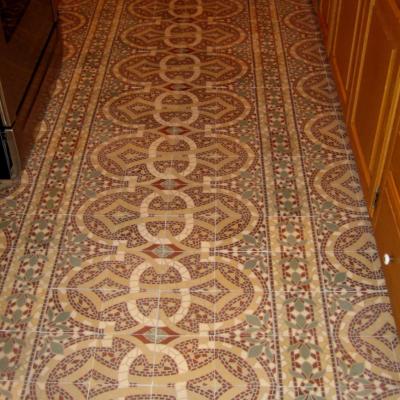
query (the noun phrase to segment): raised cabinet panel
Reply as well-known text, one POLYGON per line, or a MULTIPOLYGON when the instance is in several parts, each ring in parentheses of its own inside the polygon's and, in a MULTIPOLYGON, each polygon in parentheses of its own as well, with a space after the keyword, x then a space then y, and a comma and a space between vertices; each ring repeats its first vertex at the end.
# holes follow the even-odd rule
POLYGON ((347 106, 350 87, 350 79, 354 65, 357 40, 360 29, 360 18, 362 7, 365 2, 362 0, 338 0, 337 5, 334 37, 333 41, 331 58, 335 76, 339 92, 344 108, 345 115, 347 110, 347 106))
POLYGON ((336 7, 338 0, 319 0, 319 15, 324 38, 328 53, 330 52, 331 48, 331 44, 333 35, 333 31, 334 25, 333 21, 335 14, 336 7))
POLYGON ((21 104, 21 100, 29 85, 34 70, 39 61, 42 52, 45 47, 55 20, 54 10, 52 1, 48 0, 30 0, 22 10, 22 11, 10 1, 7 7, 1 6, 5 8, 0 12, 0 74, 1 84, 4 96, 7 100, 7 124, 11 124, 15 118, 21 104), (4 14, 7 24, 4 23, 1 17, 2 12, 4 14), (19 11, 15 19, 15 9, 19 11))
POLYGON ((319 0, 312 0, 312 3, 316 12, 319 12, 319 0))
POLYGON ((362 182, 370 213, 373 214, 373 203, 376 189, 382 176, 383 162, 386 154, 387 144, 393 124, 394 112, 398 98, 398 87, 396 83, 399 64, 399 52, 400 40, 398 14, 398 10, 395 0, 377 0, 371 2, 364 24, 365 31, 359 65, 355 71, 355 79, 350 100, 350 115, 348 122, 356 156, 358 161, 362 182))
POLYGON ((321 0, 320 3, 320 15, 325 27, 327 28, 328 26, 329 15, 329 11, 331 0, 321 0))
POLYGON ((395 317, 399 332, 400 332, 400 134, 398 134, 395 143, 391 157, 385 169, 385 175, 377 208, 374 218, 374 225, 377 242, 382 261, 385 254, 391 257, 389 265, 383 267, 395 317))

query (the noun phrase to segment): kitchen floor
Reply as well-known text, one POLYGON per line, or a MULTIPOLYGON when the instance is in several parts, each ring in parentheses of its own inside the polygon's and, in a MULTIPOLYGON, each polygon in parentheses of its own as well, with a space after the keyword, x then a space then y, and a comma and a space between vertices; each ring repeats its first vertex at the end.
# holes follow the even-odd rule
POLYGON ((166 400, 299 399, 400 399, 400 347, 347 133, 310 0, 64 0, 60 6, 61 45, 46 79, 29 124, 35 128, 36 142, 19 183, 2 187, 0 215, 0 306, 0 399, 149 399, 166 400))

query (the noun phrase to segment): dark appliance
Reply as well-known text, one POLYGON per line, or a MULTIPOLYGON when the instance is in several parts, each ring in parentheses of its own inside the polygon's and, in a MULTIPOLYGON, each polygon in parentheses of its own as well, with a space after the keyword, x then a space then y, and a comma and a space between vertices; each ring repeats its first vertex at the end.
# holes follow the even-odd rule
POLYGON ((44 55, 53 40, 55 29, 56 13, 54 0, 0 0, 0 138, 0 179, 10 179, 18 177, 20 170, 20 163, 17 143, 23 142, 22 132, 25 118, 35 96, 28 92, 37 85, 31 85, 44 58, 44 55))

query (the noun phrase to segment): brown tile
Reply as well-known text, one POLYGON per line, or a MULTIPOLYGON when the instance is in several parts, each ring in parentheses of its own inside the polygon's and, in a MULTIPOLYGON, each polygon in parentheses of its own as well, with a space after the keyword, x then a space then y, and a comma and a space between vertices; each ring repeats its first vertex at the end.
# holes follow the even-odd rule
POLYGON ((183 252, 207 252, 209 249, 214 247, 215 237, 215 223, 218 215, 215 211, 213 202, 211 205, 207 204, 204 210, 194 214, 189 213, 184 215, 170 216, 166 216, 165 245, 173 246, 183 252))
POLYGON ((178 381, 176 384, 172 383, 168 385, 157 385, 153 387, 153 394, 152 399, 161 399, 164 397, 173 399, 177 399, 180 395, 184 395, 187 398, 198 400, 209 400, 215 398, 215 394, 213 377, 209 374, 205 374, 205 375, 198 378, 192 379, 187 381, 183 383, 178 381))
POLYGON ((358 214, 367 218, 367 211, 362 191, 358 177, 354 172, 353 163, 349 161, 347 156, 341 157, 337 157, 334 155, 324 159, 320 158, 305 160, 306 179, 309 191, 309 195, 312 203, 313 211, 316 215, 324 216, 329 213, 331 215, 335 213, 340 215, 341 213, 358 214))
POLYGON ((0 381, 0 393, 2 397, 2 398, 7 399, 13 398, 13 396, 16 398, 23 398, 22 396, 23 388, 23 384, 17 381, 0 381))
POLYGON ((360 217, 356 215, 346 217, 342 214, 326 214, 314 219, 316 227, 316 232, 318 236, 318 244, 320 251, 327 253, 334 253, 339 254, 345 252, 358 252, 364 257, 372 260, 377 263, 376 257, 377 253, 376 241, 374 237, 371 223, 369 219, 364 217, 360 217))
POLYGON ((170 341, 169 339, 157 345, 157 351, 155 359, 153 389, 160 394, 160 387, 170 387, 172 391, 180 388, 188 393, 194 392, 193 397, 197 394, 201 396, 210 396, 212 391, 213 381, 215 373, 215 343, 207 337, 189 336, 179 336, 170 341))
POLYGON ((216 346, 216 361, 215 365, 216 371, 216 376, 233 387, 246 387, 250 390, 262 386, 275 386, 277 382, 276 357, 273 338, 266 337, 264 341, 253 344, 239 345, 237 343, 217 341, 216 346))
POLYGON ((87 399, 98 399, 105 398, 109 399, 118 398, 128 398, 134 400, 149 400, 153 399, 151 386, 144 386, 140 385, 136 386, 125 386, 117 383, 113 385, 109 385, 97 384, 91 385, 89 393, 87 399))
POLYGON ((358 252, 354 251, 348 251, 322 252, 320 255, 320 261, 322 277, 323 289, 327 291, 367 291, 384 292, 386 288, 384 279, 377 253, 365 251, 361 247, 358 252))
POLYGON ((88 211, 84 214, 78 214, 69 216, 67 222, 67 226, 59 246, 62 247, 64 252, 68 252, 72 255, 81 255, 83 259, 89 256, 93 256, 97 254, 104 254, 130 252, 134 252, 142 250, 154 245, 160 245, 165 244, 167 235, 165 217, 163 214, 148 214, 145 211, 141 217, 138 209, 129 205, 125 206, 118 196, 117 199, 107 199, 105 204, 93 204, 93 207, 105 206, 101 213, 93 213, 88 211))
POLYGON ((326 300, 326 306, 329 312, 330 325, 332 334, 348 339, 352 337, 389 337, 396 338, 396 328, 392 314, 392 310, 387 293, 358 291, 359 292, 337 293, 327 293, 326 300))
POLYGON ((34 356, 30 368, 29 381, 33 384, 38 384, 42 387, 47 387, 50 383, 59 384, 80 384, 80 386, 86 386, 89 382, 92 375, 94 360, 94 353, 96 349, 97 339, 97 335, 88 335, 69 333, 62 334, 42 333, 36 337, 34 356))
POLYGON ((78 383, 80 382, 72 383, 46 382, 40 383, 31 384, 27 384, 23 397, 20 398, 26 400, 53 399, 58 398, 83 400, 88 398, 89 387, 87 383, 78 383))
POLYGON ((188 289, 179 289, 160 292, 159 305, 158 328, 167 328, 180 335, 196 335, 207 336, 214 331, 215 321, 215 303, 218 299, 218 292, 212 291, 212 289, 205 291, 191 291, 188 289))
POLYGON ((42 301, 45 297, 47 291, 41 290, 31 293, 27 290, 20 290, 13 293, 6 297, 0 297, 1 311, 0 331, 9 332, 33 332, 41 330, 38 323, 42 306, 43 306, 42 301))
POLYGON ((71 334, 78 334, 95 335, 99 330, 99 324, 102 306, 101 296, 99 291, 89 290, 63 289, 50 289, 46 297, 40 327, 41 332, 54 335, 71 334))
POLYGON ((0 377, 0 381, 15 381, 20 384, 22 384, 24 379, 23 370, 26 368, 27 364, 23 356, 29 357, 34 345, 35 334, 31 332, 4 332, 0 332, 0 356, 1 362, 0 377))
POLYGON ((156 345, 151 340, 152 336, 150 335, 115 335, 105 336, 98 340, 94 354, 94 360, 92 377, 91 382, 91 390, 97 391, 103 387, 116 388, 114 389, 141 386, 151 386, 154 374, 154 362, 156 355, 156 345))
POLYGON ((98 295, 101 302, 101 312, 99 316, 99 329, 102 334, 111 335, 134 335, 138 334, 149 329, 154 329, 158 326, 160 294, 158 290, 145 291, 145 290, 129 292, 125 290, 109 290, 105 291, 100 291, 98 295))
POLYGON ((313 240, 313 224, 315 223, 313 218, 308 216, 284 216, 280 217, 275 217, 267 218, 269 237, 270 245, 269 243, 268 251, 274 253, 279 253, 304 257, 305 253, 309 253, 315 250, 313 240))
POLYGON ((340 379, 339 387, 342 397, 357 396, 363 396, 366 398, 372 398, 378 392, 387 398, 395 398, 400 392, 399 380, 400 380, 398 361, 391 347, 391 342, 389 338, 381 337, 342 337, 334 337, 334 349, 336 360, 338 378, 340 379))
POLYGON ((185 289, 192 291, 209 291, 215 288, 216 280, 215 276, 216 262, 214 257, 210 257, 207 252, 203 253, 199 252, 181 252, 172 246, 165 246, 165 253, 164 258, 159 258, 156 260, 157 266, 156 270, 159 278, 159 287, 161 291, 165 291, 185 289))
POLYGON ((158 253, 159 246, 155 246, 154 249, 150 247, 145 253, 139 252, 110 254, 100 255, 94 258, 84 253, 61 253, 57 261, 57 270, 52 283, 52 287, 57 288, 102 291, 112 291, 131 292, 145 290, 158 290, 158 286, 163 269, 164 261, 158 253))
POLYGON ((196 30, 192 30, 188 35, 181 35, 187 28, 184 26, 174 26, 173 21, 165 19, 160 21, 156 26, 140 26, 134 27, 124 32, 122 39, 124 43, 136 49, 145 50, 149 51, 154 49, 163 50, 171 49, 171 47, 179 49, 192 48, 197 51, 219 50, 241 44, 244 38, 244 32, 238 27, 233 27, 225 23, 220 22, 217 27, 206 20, 198 20, 197 25, 200 29, 205 31, 205 34, 200 41, 195 38, 196 30), (165 30, 169 30, 170 32, 166 40, 164 40, 164 34, 165 30), (150 32, 153 34, 150 40, 147 37, 150 32), (215 32, 219 32, 219 36, 215 37, 215 32))
POLYGON ((23 220, 23 215, 10 212, 4 213, 3 210, 0 214, 0 257, 4 257, 7 253, 11 252, 16 245, 18 237, 18 232, 21 227, 21 224, 23 220))

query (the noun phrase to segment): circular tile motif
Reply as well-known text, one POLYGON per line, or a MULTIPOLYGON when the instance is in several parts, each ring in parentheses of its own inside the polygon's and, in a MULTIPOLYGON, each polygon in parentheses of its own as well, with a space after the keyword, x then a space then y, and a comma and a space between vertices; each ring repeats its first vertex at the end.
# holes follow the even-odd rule
POLYGON ((377 278, 380 268, 380 263, 374 238, 368 221, 356 220, 340 226, 340 231, 332 233, 327 239, 321 243, 322 250, 331 267, 335 269, 340 268, 340 272, 345 271, 350 279, 364 285, 369 285, 376 288, 381 283, 377 278))
POLYGON ((305 39, 297 42, 291 47, 290 52, 293 57, 302 61, 312 66, 320 66, 322 59, 322 52, 324 51, 321 45, 321 41, 318 39, 305 39))
POLYGON ((289 14, 285 17, 284 21, 287 26, 300 32, 309 34, 316 35, 318 24, 315 14, 309 12, 309 10, 300 10, 289 14))
POLYGON ((339 338, 342 351, 355 362, 360 362, 364 364, 368 370, 377 375, 392 380, 399 381, 398 369, 399 365, 394 355, 393 346, 397 340, 396 331, 388 298, 377 294, 366 294, 358 299, 357 303, 353 302, 353 311, 342 312, 339 319, 335 324, 335 329, 340 333, 339 338))
POLYGON ((339 104, 336 91, 334 89, 335 85, 333 81, 327 77, 325 71, 321 71, 308 74, 300 79, 297 85, 297 89, 300 94, 305 98, 317 104, 322 105, 332 105, 339 104))
POLYGON ((342 122, 338 120, 337 116, 335 112, 330 112, 328 113, 321 113, 309 120, 305 126, 304 130, 308 138, 316 144, 320 145, 322 148, 335 153, 346 154, 347 149, 344 143, 344 136, 346 132, 342 122))
POLYGON ((353 172, 350 167, 347 160, 342 160, 340 161, 334 161, 328 166, 318 172, 315 177, 313 182, 313 186, 320 196, 341 209, 353 211, 360 211, 365 210, 363 196, 358 180, 354 177, 353 172))

